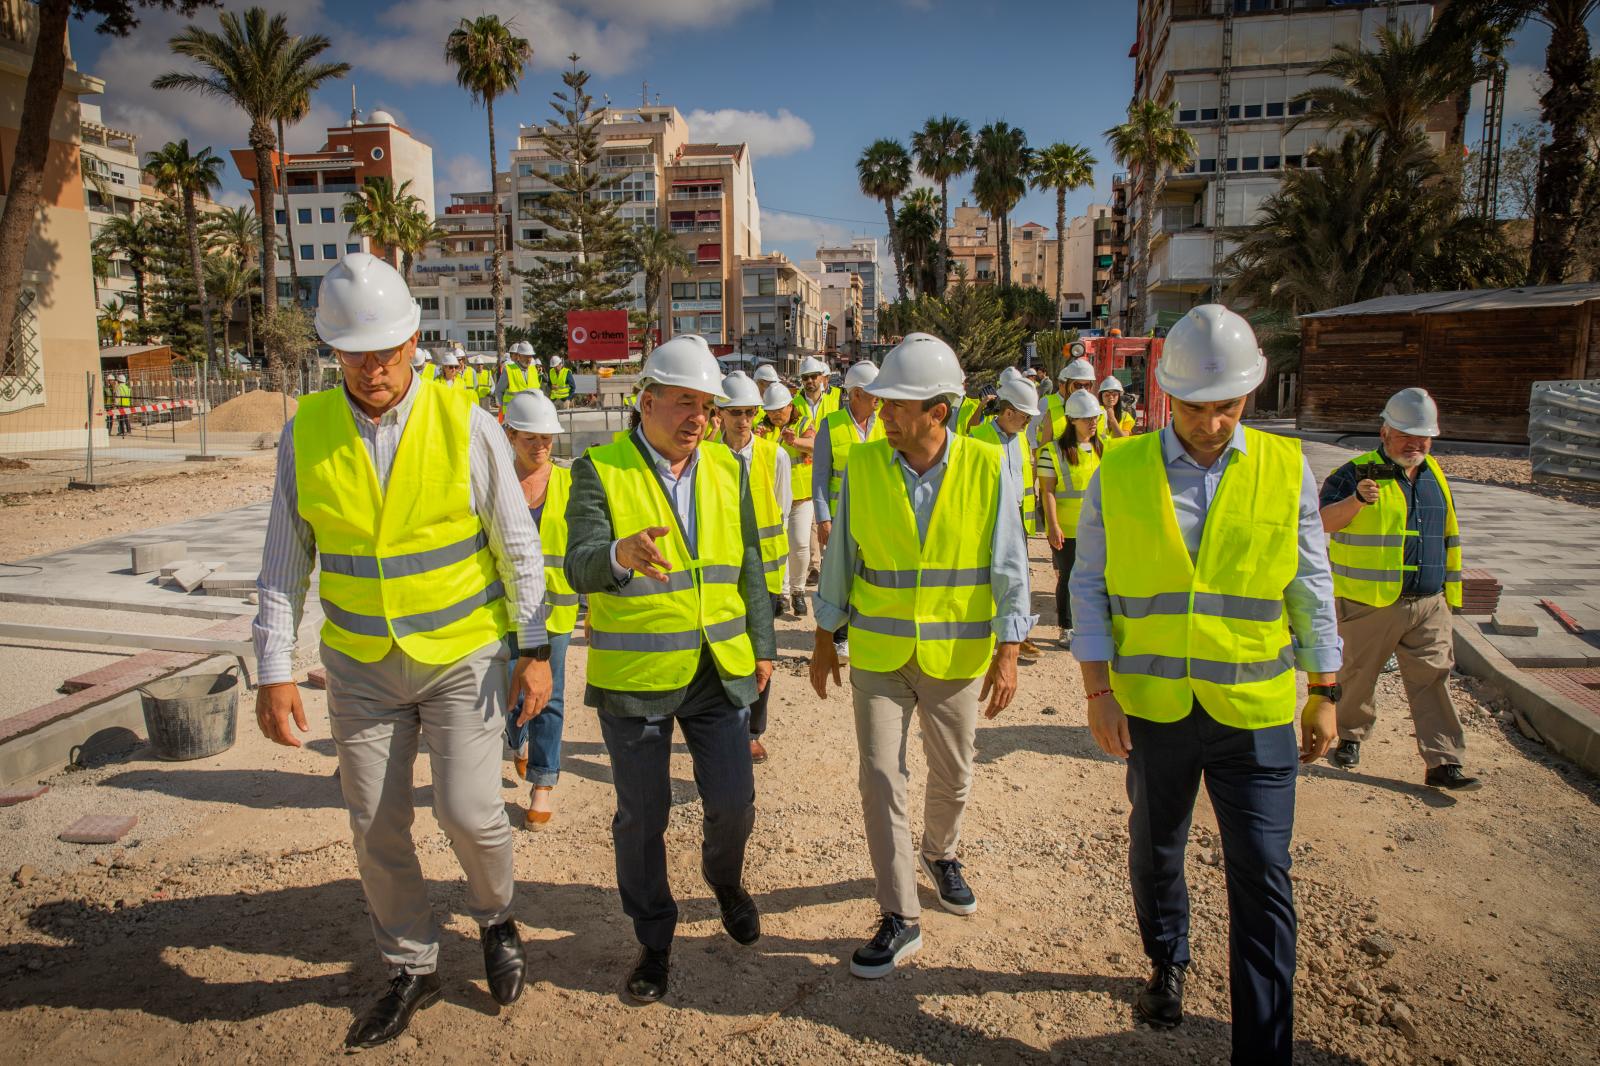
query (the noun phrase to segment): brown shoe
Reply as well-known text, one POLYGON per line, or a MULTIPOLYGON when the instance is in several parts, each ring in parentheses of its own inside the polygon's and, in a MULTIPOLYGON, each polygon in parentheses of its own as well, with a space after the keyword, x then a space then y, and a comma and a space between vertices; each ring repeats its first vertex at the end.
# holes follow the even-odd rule
MULTIPOLYGON (((552 819, 553 811, 538 811, 531 809, 526 810, 524 820, 525 828, 532 829, 541 829, 552 819)), ((533 792, 553 792, 553 786, 534 786, 533 792)))
POLYGON ((1031 641, 1026 640, 1020 643, 1019 656, 1030 658, 1038 658, 1041 653, 1040 648, 1031 641))
POLYGON ((758 738, 752 738, 750 742, 750 751, 753 764, 761 764, 767 761, 768 754, 764 746, 758 738))
POLYGON ((517 756, 513 759, 518 782, 525 781, 529 761, 526 756, 517 756))

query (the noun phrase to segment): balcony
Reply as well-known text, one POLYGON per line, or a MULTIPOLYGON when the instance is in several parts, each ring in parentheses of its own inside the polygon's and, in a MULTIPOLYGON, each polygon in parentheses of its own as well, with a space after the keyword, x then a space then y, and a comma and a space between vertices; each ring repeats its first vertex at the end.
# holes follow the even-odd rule
POLYGON ((1212 280, 1214 241, 1209 231, 1200 233, 1175 235, 1151 250, 1148 286, 1153 291, 1185 292, 1196 293, 1208 290, 1212 280))
POLYGON ((677 201, 720 201, 723 195, 721 191, 680 191, 675 189, 670 192, 668 200, 677 201))

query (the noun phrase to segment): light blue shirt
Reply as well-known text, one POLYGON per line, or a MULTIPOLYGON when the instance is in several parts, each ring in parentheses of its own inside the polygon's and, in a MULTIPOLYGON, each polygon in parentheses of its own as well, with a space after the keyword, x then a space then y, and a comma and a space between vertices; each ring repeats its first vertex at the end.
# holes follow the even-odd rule
POLYGON ((1007 479, 1011 484, 1014 496, 1019 506, 1025 491, 1022 447, 1026 446, 1019 434, 1010 434, 1003 430, 996 421, 990 420, 1000 442, 1002 453, 1003 470, 1007 479))
MULTIPOLYGON (((1298 571, 1284 591, 1284 599, 1298 668, 1307 672, 1334 673, 1342 666, 1342 645, 1334 605, 1333 584, 1318 504, 1317 489, 1308 464, 1304 464, 1299 504, 1298 571)), ((1072 653, 1079 661, 1111 661, 1115 652, 1105 574, 1106 549, 1098 470, 1092 477, 1084 495, 1077 536, 1076 559, 1070 579, 1073 627, 1072 653)), ((1162 451, 1177 524, 1192 560, 1197 557, 1208 512, 1233 452, 1247 453, 1244 428, 1239 425, 1222 457, 1209 467, 1201 467, 1188 453, 1170 425, 1160 431, 1162 451)))
MULTIPOLYGON (((991 587, 997 610, 991 626, 998 641, 1005 643, 1021 643, 1038 619, 1031 612, 1027 543, 1021 521, 1020 503, 1008 479, 1002 479, 999 485, 996 520, 992 540, 991 587)), ((847 465, 833 529, 824 558, 815 599, 817 626, 831 633, 848 622, 850 593, 859 551, 850 520, 847 491, 850 469, 847 465)), ((922 475, 915 473, 899 452, 895 452, 918 528, 919 540, 924 540, 947 466, 951 435, 947 431, 944 449, 936 462, 922 475)))
MULTIPOLYGON (((812 496, 814 507, 814 521, 827 522, 833 520, 829 496, 829 485, 833 475, 833 460, 831 452, 831 436, 820 423, 814 440, 812 484, 812 496)), ((876 410, 869 416, 864 428, 855 422, 846 405, 844 409, 850 425, 857 435, 857 443, 866 442, 878 417, 876 410)))
MULTIPOLYGON (((641 428, 635 430, 633 435, 642 445, 646 455, 660 479, 669 501, 679 520, 690 556, 697 554, 696 510, 694 504, 694 486, 699 457, 698 447, 691 455, 679 475, 674 475, 669 461, 651 446, 641 428)), ((617 548, 620 541, 612 541, 610 559, 614 577, 620 582, 628 578, 633 572, 617 563, 617 548)))

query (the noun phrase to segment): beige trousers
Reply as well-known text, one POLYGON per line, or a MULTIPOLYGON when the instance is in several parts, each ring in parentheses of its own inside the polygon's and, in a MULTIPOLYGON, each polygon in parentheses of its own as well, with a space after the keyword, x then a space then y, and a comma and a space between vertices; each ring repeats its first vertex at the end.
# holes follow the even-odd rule
POLYGON ((1400 599, 1386 607, 1375 607, 1343 598, 1335 600, 1340 632, 1344 642, 1344 666, 1340 673, 1342 692, 1338 710, 1338 729, 1341 740, 1365 741, 1371 734, 1376 721, 1375 686, 1383 666, 1391 654, 1397 657, 1415 728, 1417 746, 1428 769, 1447 763, 1460 764, 1466 748, 1463 728, 1448 691, 1447 680, 1454 663, 1451 613, 1443 593, 1423 599, 1400 599))
POLYGON ((919 669, 914 659, 890 674, 850 668, 859 759, 859 781, 867 840, 876 880, 876 899, 883 911, 914 920, 920 915, 916 861, 907 814, 907 742, 913 710, 919 715, 928 774, 921 853, 931 860, 955 859, 962 820, 971 788, 978 707, 982 678, 948 681, 931 678, 919 669))

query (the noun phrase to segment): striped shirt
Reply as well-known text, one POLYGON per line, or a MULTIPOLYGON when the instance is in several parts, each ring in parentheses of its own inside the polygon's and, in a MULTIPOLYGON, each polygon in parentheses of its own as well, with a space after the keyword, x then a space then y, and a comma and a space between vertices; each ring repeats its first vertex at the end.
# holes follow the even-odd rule
MULTIPOLYGON (((543 561, 537 528, 532 522, 515 470, 514 456, 501 428, 485 410, 475 407, 471 410, 468 455, 472 511, 480 518, 512 611, 513 632, 522 647, 546 644, 543 561)), ((289 682, 293 676, 292 655, 317 552, 313 529, 299 513, 292 418, 281 433, 275 485, 257 589, 260 606, 252 630, 262 685, 289 682)), ((415 374, 403 400, 374 422, 346 393, 358 433, 374 465, 381 486, 386 486, 418 388, 429 387, 415 374)))

